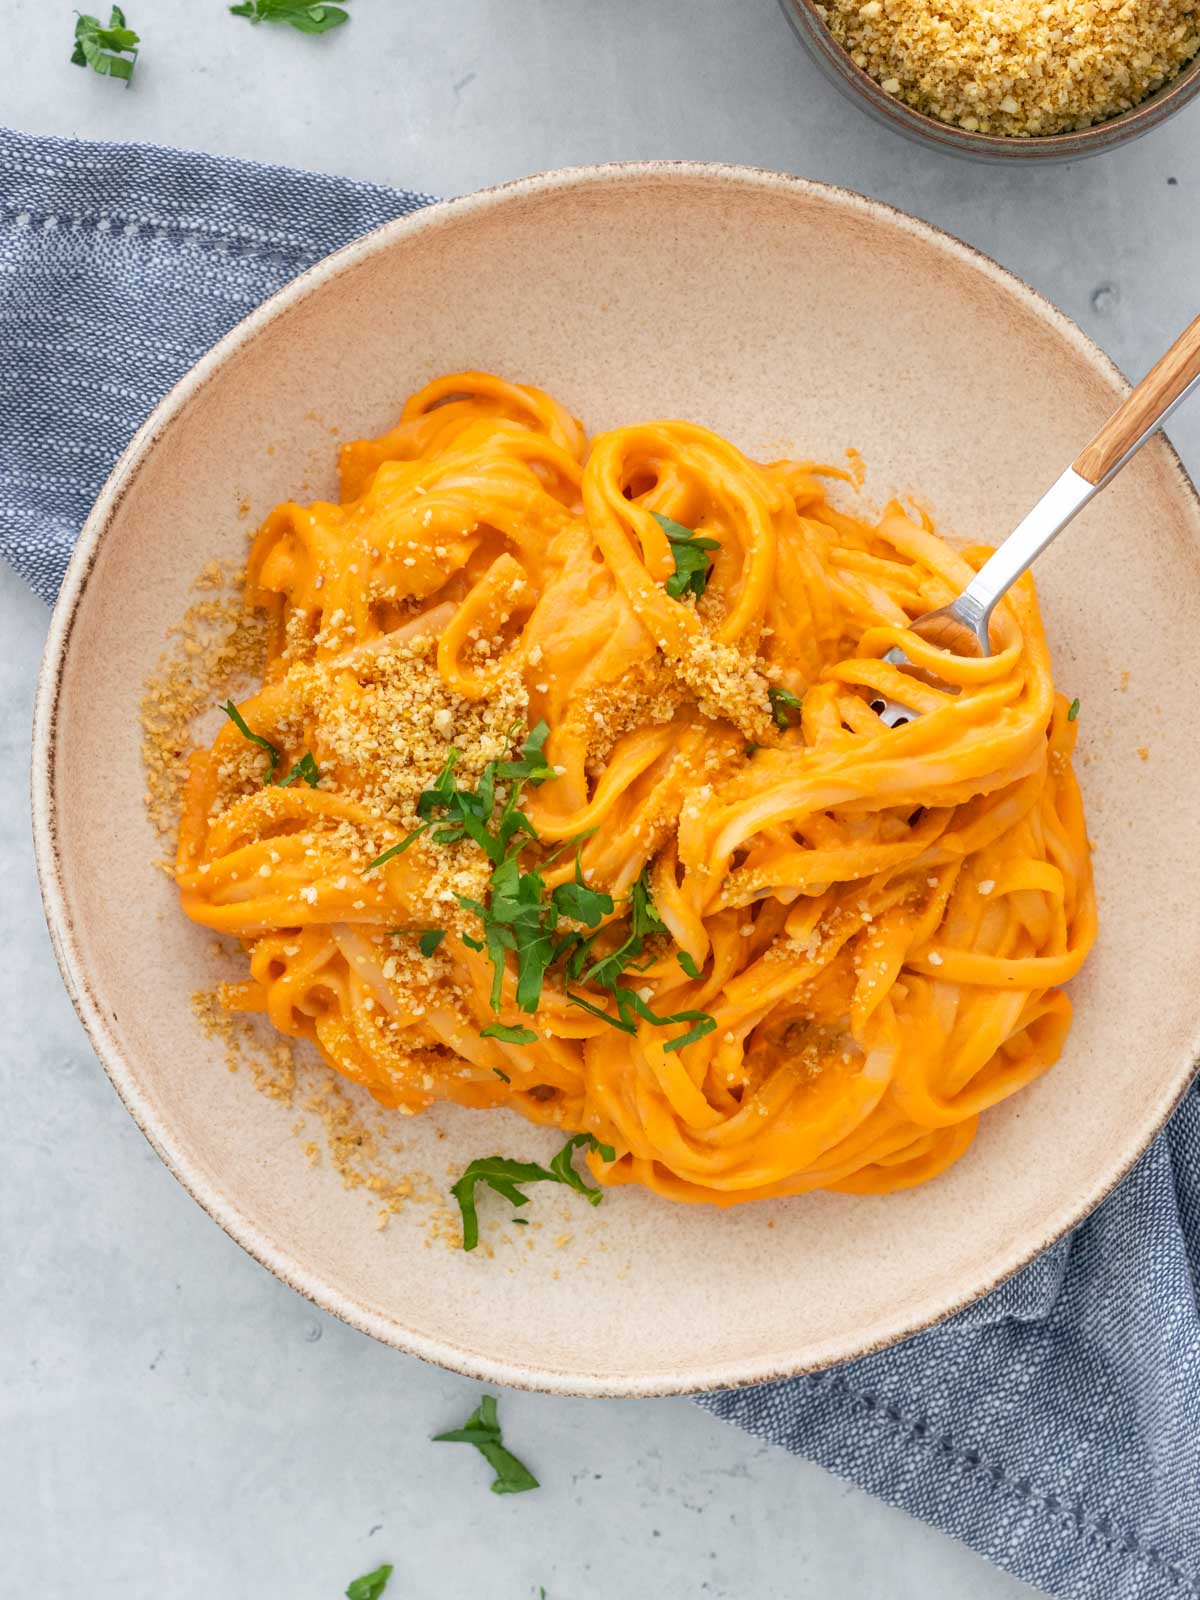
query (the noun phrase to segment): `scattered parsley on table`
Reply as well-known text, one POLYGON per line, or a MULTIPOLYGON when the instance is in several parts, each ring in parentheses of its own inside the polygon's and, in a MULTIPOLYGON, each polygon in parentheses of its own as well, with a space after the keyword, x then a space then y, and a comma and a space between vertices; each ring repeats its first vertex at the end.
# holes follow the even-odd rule
POLYGON ((325 33, 349 21, 349 13, 340 5, 329 4, 322 0, 245 0, 229 7, 231 14, 245 18, 256 25, 264 21, 283 24, 305 33, 318 34, 325 33))
POLYGON ((498 1419, 496 1397, 486 1394, 462 1427, 434 1436, 433 1442, 461 1442, 473 1445, 491 1466, 495 1475, 490 1488, 494 1494, 509 1494, 525 1492, 539 1487, 538 1481, 523 1463, 504 1446, 498 1419))
POLYGON ((74 50, 70 58, 71 63, 85 68, 89 67, 97 74, 123 80, 127 88, 132 77, 138 54, 139 35, 127 26, 124 12, 119 6, 113 5, 107 27, 102 25, 98 17, 77 13, 74 50))
POLYGON ((376 1569, 353 1580, 348 1586, 345 1592, 347 1600, 379 1600, 387 1586, 394 1567, 390 1564, 383 1564, 376 1569))

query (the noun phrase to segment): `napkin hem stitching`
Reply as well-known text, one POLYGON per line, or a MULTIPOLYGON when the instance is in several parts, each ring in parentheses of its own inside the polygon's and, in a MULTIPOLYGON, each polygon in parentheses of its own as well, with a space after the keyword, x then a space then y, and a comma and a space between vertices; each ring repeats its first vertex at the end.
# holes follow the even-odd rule
POLYGON ((1015 1480, 1008 1470, 987 1460, 981 1450, 956 1448, 949 1434, 934 1435, 927 1421, 920 1417, 910 1420, 895 1402, 883 1404, 872 1391, 857 1392, 843 1375, 812 1374, 809 1380, 810 1390, 826 1389, 863 1408, 869 1417, 888 1427, 898 1442, 916 1447, 936 1444, 938 1455, 967 1469, 968 1476, 981 1468, 992 1478, 994 1486, 1022 1502, 1033 1505, 1057 1526, 1066 1527, 1095 1550, 1097 1542, 1111 1555, 1129 1557, 1136 1566, 1168 1577, 1175 1584, 1183 1586, 1181 1592, 1194 1596, 1200 1594, 1195 1583, 1177 1563, 1166 1558, 1156 1546, 1145 1546, 1133 1530, 1126 1530, 1121 1545, 1114 1542, 1115 1529, 1111 1515, 1090 1513, 1079 1500, 1073 1511, 1057 1493, 1035 1491, 1027 1475, 1015 1480))

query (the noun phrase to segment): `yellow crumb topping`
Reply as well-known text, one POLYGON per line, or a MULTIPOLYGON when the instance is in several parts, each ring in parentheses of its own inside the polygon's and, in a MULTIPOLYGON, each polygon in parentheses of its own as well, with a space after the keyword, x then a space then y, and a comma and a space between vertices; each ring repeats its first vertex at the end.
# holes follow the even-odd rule
POLYGON ((949 0, 827 0, 818 8, 835 39, 886 91, 919 111, 972 132, 1026 137, 1082 129, 1132 108, 1171 79, 1200 50, 1200 14, 1191 0, 949 0))

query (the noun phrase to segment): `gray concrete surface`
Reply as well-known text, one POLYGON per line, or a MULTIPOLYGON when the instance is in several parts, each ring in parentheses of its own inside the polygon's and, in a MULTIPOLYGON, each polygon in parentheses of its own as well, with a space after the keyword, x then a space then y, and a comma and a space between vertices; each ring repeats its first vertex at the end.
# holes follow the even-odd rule
MULTIPOLYGON (((62 993, 42 924, 28 840, 27 745, 32 688, 47 615, 16 578, 0 570, 0 1015, 15 1020, 0 1051, 4 1151, 0 1179, 0 1593, 56 1600, 236 1600, 255 1595, 326 1600, 369 1565, 396 1563, 389 1600, 546 1599, 926 1600, 1030 1594, 962 1548, 808 1465, 729 1430, 684 1401, 587 1403, 516 1394, 502 1397, 505 1428, 545 1485, 537 1496, 493 1498, 474 1454, 426 1443, 474 1405, 474 1385, 396 1355, 318 1313, 242 1255, 175 1185, 119 1107, 62 993)), ((1014 269, 1069 311, 1127 370, 1137 375, 1198 307, 1200 104, 1142 143, 1098 161, 1038 170, 975 167, 913 148, 865 120, 822 81, 794 43, 773 0, 350 0, 355 22, 325 40, 245 25, 216 0, 127 0, 128 18, 146 40, 132 91, 70 67, 71 7, 0 0, 6 54, 0 121, 35 132, 153 140, 314 168, 449 194, 549 166, 643 156, 724 159, 792 170, 875 194, 953 231, 1014 269)), ((1200 406, 1171 430, 1193 469, 1200 467, 1200 406)))

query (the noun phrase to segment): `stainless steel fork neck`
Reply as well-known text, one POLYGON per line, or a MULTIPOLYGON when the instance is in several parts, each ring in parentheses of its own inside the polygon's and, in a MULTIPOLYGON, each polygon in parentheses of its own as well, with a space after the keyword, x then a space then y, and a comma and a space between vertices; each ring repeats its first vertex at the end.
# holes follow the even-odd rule
POLYGON ((1097 492, 1097 488, 1069 467, 1059 477, 983 566, 963 592, 948 609, 974 632, 985 655, 990 653, 989 632, 990 616, 997 602, 1097 492))
POLYGON ((945 612, 970 629, 979 643, 981 655, 986 656, 990 654, 989 628, 991 605, 985 607, 979 598, 971 592, 975 585, 971 585, 946 608, 945 612))

